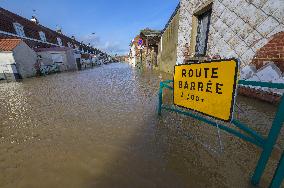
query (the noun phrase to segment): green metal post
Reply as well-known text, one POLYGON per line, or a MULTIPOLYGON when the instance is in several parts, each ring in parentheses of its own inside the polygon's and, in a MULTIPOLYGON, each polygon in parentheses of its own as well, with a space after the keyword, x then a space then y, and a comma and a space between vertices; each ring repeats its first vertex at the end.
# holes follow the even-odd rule
POLYGON ((276 171, 274 175, 273 179, 270 185, 270 188, 280 188, 282 181, 283 183, 284 175, 284 152, 283 152, 276 171))
POLYGON ((267 139, 265 142, 263 150, 259 160, 256 168, 252 177, 251 181, 253 185, 258 185, 262 176, 270 156, 271 156, 272 151, 275 144, 279 135, 279 133, 282 127, 284 120, 284 98, 282 95, 281 102, 279 108, 277 112, 271 128, 267 139))
POLYGON ((264 144, 265 143, 265 139, 261 136, 255 131, 249 128, 244 124, 240 122, 239 121, 234 119, 232 122, 234 125, 240 129, 248 134, 254 138, 259 141, 259 142, 264 144))
POLYGON ((162 105, 162 99, 163 95, 162 97, 163 93, 163 82, 160 83, 159 96, 158 111, 158 115, 160 116, 161 115, 162 105))

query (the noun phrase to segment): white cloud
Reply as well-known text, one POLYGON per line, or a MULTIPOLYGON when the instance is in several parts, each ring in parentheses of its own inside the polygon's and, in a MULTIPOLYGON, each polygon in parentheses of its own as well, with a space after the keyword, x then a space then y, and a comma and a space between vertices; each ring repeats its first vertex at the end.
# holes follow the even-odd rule
POLYGON ((87 45, 89 43, 96 48, 97 48, 110 54, 123 54, 123 55, 128 53, 128 49, 126 49, 119 43, 121 42, 115 41, 102 41, 102 39, 98 36, 94 34, 89 34, 91 35, 87 35, 81 38, 83 42, 84 41, 87 45))

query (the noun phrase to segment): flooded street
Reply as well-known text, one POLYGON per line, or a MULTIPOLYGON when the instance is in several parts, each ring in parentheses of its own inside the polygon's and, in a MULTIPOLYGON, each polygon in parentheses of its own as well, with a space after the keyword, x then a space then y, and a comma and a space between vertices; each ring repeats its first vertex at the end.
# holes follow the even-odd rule
MULTIPOLYGON (((18 83, 0 83, 0 99, 1 103, 0 114, 0 188, 108 188, 112 187, 119 188, 145 188, 226 187, 252 187, 249 182, 251 174, 254 170, 261 150, 252 145, 221 131, 222 148, 219 143, 217 129, 206 125, 190 118, 172 113, 163 111, 162 117, 158 117, 156 112, 158 97, 159 82, 163 79, 171 79, 171 76, 157 72, 142 72, 132 69, 126 64, 116 63, 78 72, 71 72, 51 75, 46 77, 28 79, 18 83)), ((241 119, 263 134, 267 134, 276 109, 273 105, 238 96, 238 104, 249 114, 240 114, 241 119)), ((276 151, 269 163, 262 180, 261 187, 268 186, 280 155, 276 151)), ((283 133, 278 143, 278 147, 283 146, 283 133)))

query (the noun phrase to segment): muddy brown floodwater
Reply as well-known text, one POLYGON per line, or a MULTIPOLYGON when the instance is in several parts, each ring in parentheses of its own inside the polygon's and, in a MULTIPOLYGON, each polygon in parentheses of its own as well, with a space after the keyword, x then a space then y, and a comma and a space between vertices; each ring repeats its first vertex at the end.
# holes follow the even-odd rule
MULTIPOLYGON (((219 187, 251 187, 249 181, 259 156, 260 150, 253 145, 222 132, 220 133, 221 145, 219 141, 217 129, 209 126, 187 117, 164 111, 161 118, 156 113, 158 87, 161 79, 166 79, 172 76, 155 72, 142 72, 132 69, 126 64, 116 63, 78 72, 72 72, 52 75, 40 78, 31 78, 19 83, 0 83, 0 181, 0 188, 129 188, 148 188, 219 187)), ((276 106, 241 97, 238 97, 238 103, 247 113, 240 114, 241 118, 263 134, 267 134, 276 106)), ((270 181, 280 154, 276 150, 269 163, 262 180, 261 187, 267 187, 270 181)), ((282 144, 281 138, 278 142, 280 148, 282 144)))

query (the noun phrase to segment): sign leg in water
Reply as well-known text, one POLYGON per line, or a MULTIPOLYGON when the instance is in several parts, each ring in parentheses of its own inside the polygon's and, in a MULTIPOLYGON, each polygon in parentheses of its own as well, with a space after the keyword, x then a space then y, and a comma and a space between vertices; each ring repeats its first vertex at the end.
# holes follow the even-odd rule
POLYGON ((233 110, 235 99, 238 71, 238 61, 234 59, 229 60, 211 61, 202 63, 182 65, 175 65, 174 82, 174 98, 173 100, 175 105, 196 111, 223 121, 231 121, 232 119, 233 110))

